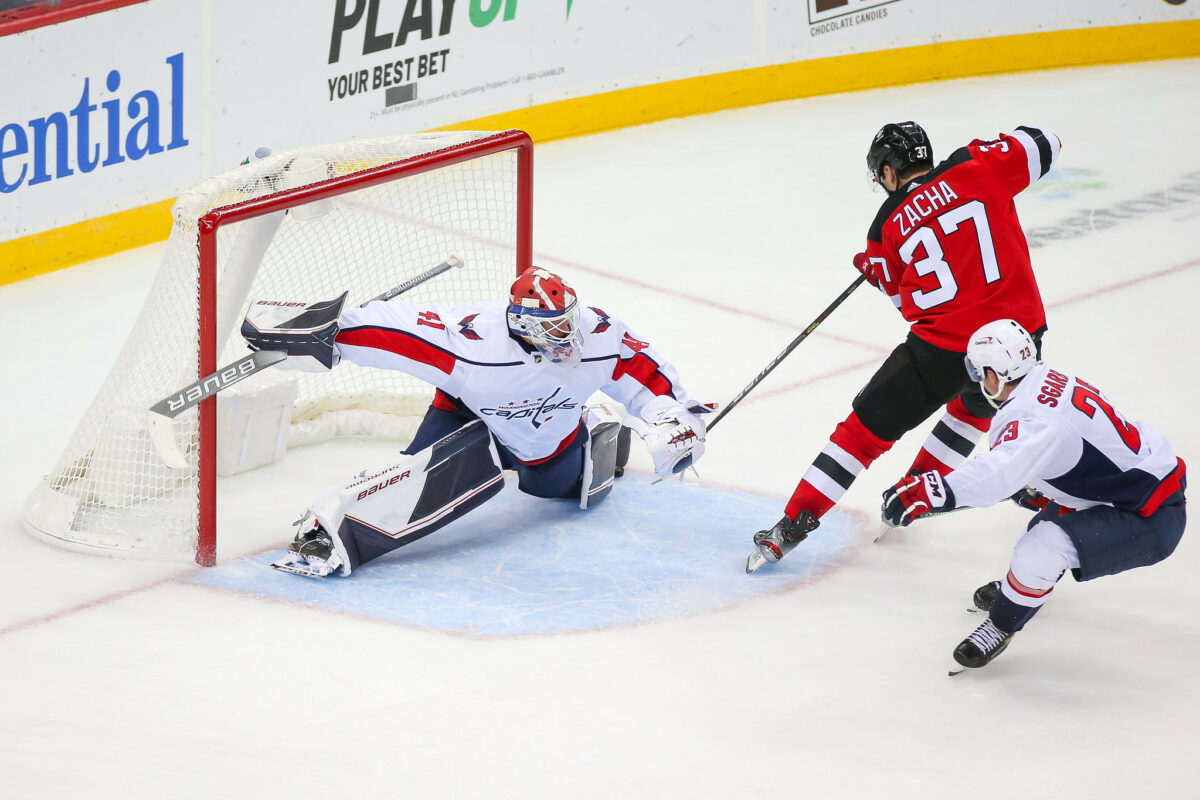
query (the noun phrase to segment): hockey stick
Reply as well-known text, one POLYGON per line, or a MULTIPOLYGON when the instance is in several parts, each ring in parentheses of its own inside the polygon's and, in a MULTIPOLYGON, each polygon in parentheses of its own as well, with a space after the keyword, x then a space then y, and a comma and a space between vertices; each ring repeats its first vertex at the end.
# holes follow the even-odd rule
POLYGON ((706 426, 709 431, 764 379, 771 372, 806 338, 840 305, 865 281, 865 275, 859 275, 840 295, 803 330, 756 378, 731 401, 724 408, 711 423, 706 426))
POLYGON ((431 279, 453 268, 462 268, 464 264, 463 260, 455 255, 450 255, 444 262, 414 277, 409 279, 364 303, 360 307, 365 306, 368 302, 381 301, 388 301, 431 279))
MULTIPOLYGON (((174 438, 172 420, 187 410, 243 379, 283 361, 287 356, 284 351, 265 350, 254 352, 208 375, 160 400, 146 412, 146 425, 149 437, 164 464, 173 469, 186 469, 188 465, 174 438)), ((451 254, 443 263, 405 281, 360 305, 364 306, 369 302, 390 300, 451 269, 464 267, 463 259, 451 254)))

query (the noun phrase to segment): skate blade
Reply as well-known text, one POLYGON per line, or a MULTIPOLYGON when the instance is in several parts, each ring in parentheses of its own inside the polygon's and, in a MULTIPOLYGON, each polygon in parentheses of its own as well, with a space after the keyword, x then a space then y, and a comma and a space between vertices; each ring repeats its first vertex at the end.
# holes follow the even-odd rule
POLYGON ((760 550, 757 549, 748 557, 745 571, 749 574, 755 572, 764 565, 772 562, 763 555, 760 550))
POLYGON ((311 578, 325 578, 334 571, 326 565, 316 566, 301 560, 286 557, 271 564, 272 568, 280 571, 311 578))

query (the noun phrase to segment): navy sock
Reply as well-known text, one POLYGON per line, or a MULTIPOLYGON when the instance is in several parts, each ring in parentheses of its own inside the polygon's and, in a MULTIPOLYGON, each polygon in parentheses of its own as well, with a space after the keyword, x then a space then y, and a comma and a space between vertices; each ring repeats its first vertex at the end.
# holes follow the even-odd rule
POLYGON ((1000 592, 993 603, 989 615, 996 627, 1005 632, 1011 634, 1020 631, 1029 620, 1036 614, 1040 607, 1027 607, 1013 602, 1000 592))

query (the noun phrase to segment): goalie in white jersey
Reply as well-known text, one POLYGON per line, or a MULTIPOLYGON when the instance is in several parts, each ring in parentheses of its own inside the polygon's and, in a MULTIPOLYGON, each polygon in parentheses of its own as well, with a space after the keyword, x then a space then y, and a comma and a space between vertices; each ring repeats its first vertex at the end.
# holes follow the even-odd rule
POLYGON ((1013 320, 1001 320, 984 325, 970 338, 966 356, 968 371, 998 411, 988 432, 989 450, 942 476, 932 471, 906 479, 884 493, 883 516, 892 525, 906 525, 925 513, 992 505, 1011 497, 1039 511, 1016 544, 1006 578, 980 587, 975 594, 975 606, 990 613, 988 619, 954 650, 954 659, 963 667, 980 668, 998 656, 1047 599, 1056 583, 1067 570, 1080 582, 1159 562, 1174 551, 1185 529, 1185 465, 1162 435, 1144 423, 1129 421, 1116 410, 1100 390, 1077 377, 1053 369, 1036 359, 1036 349, 1028 332, 1013 320))
POLYGON ((617 318, 598 308, 581 307, 572 288, 554 273, 531 266, 511 285, 510 298, 460 306, 426 305, 378 301, 343 311, 345 296, 332 303, 299 305, 267 301, 252 305, 241 332, 252 349, 287 350, 292 367, 330 369, 343 359, 364 366, 403 371, 437 387, 434 399, 401 463, 355 479, 314 502, 286 556, 275 567, 307 576, 347 575, 365 562, 429 534, 494 496, 503 487, 502 469, 516 470, 522 492, 545 498, 577 498, 583 508, 595 505, 608 493, 628 456, 629 432, 616 412, 604 405, 584 406, 598 389, 623 405, 631 416, 625 419, 645 440, 660 476, 681 472, 703 454, 705 425, 697 414, 710 410, 689 398, 672 366, 617 318))

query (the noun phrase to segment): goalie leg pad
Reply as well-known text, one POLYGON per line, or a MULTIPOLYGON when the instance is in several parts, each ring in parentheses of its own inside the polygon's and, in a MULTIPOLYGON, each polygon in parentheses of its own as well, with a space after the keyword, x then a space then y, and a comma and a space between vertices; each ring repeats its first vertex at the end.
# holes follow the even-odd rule
POLYGON ((622 424, 617 441, 617 452, 615 474, 616 477, 622 477, 629 460, 631 449, 631 445, 632 429, 622 424))
MULTIPOLYGON (((621 417, 614 411, 603 403, 588 409, 587 416, 588 439, 585 446, 580 496, 580 509, 596 506, 611 491, 616 475, 621 427, 621 417)), ((628 444, 626 444, 626 459, 628 456, 628 444)))
POLYGON ((424 537, 466 514, 500 492, 503 487, 503 477, 494 443, 482 421, 476 420, 444 437, 427 448, 388 468, 360 477, 320 498, 311 509, 323 528, 332 535, 335 549, 345 562, 336 571, 341 575, 350 575, 354 569, 384 554, 424 537))

